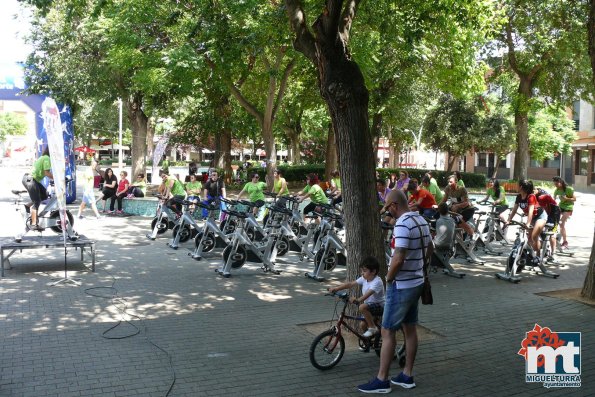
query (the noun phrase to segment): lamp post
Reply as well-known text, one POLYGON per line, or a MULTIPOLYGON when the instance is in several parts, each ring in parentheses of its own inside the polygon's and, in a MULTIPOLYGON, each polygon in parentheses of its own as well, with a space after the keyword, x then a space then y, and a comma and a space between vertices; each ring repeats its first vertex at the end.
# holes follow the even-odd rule
POLYGON ((119 111, 119 149, 118 164, 118 168, 119 172, 122 171, 123 165, 122 141, 122 101, 119 97, 118 99, 119 111))

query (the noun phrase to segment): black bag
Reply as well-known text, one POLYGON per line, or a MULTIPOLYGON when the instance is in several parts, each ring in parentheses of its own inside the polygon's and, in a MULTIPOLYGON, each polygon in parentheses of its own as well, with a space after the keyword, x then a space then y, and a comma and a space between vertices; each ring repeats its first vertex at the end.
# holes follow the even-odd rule
MULTIPOLYGON (((431 288, 431 286, 428 275, 428 262, 426 259, 425 250, 426 252, 427 247, 422 248, 423 271, 424 275, 424 282, 422 288, 421 297, 421 301, 423 305, 433 305, 433 298, 431 288)), ((422 239, 423 234, 422 230, 418 222, 412 217, 413 220, 416 224, 418 228, 420 234, 420 238, 423 246, 423 237, 422 239)), ((434 244, 431 240, 429 244, 434 244)))

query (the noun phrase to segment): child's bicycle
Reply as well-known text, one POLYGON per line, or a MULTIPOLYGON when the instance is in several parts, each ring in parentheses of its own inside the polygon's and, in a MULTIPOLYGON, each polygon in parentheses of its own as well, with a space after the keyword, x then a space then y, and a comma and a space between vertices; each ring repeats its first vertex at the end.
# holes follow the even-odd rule
MULTIPOLYGON (((345 341, 342 333, 344 327, 357 337, 359 345, 361 351, 368 351, 372 349, 380 356, 382 341, 380 330, 381 326, 380 322, 381 318, 377 317, 375 319, 376 326, 379 332, 368 338, 363 336, 358 327, 352 327, 347 320, 354 320, 359 324, 366 319, 362 317, 356 317, 348 315, 345 312, 349 302, 349 294, 346 290, 337 292, 324 294, 328 296, 335 296, 341 299, 344 304, 337 321, 330 329, 323 332, 315 338, 310 347, 309 356, 311 364, 316 368, 320 370, 327 370, 333 368, 341 359, 345 351, 345 341)), ((405 366, 405 346, 403 333, 400 331, 397 333, 394 357, 398 362, 401 368, 405 366)), ((339 302, 337 299, 333 320, 337 314, 337 309, 339 302)))

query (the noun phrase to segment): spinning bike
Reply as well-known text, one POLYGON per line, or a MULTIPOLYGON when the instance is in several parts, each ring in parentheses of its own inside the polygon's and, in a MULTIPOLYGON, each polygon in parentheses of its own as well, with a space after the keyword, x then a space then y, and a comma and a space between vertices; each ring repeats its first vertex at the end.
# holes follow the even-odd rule
POLYGON ((227 278, 231 276, 231 270, 241 268, 247 260, 263 263, 262 271, 278 274, 281 273, 275 269, 275 260, 277 256, 277 241, 280 236, 271 232, 260 242, 255 242, 251 241, 245 230, 245 221, 248 216, 247 214, 231 210, 223 210, 229 215, 234 216, 237 221, 237 225, 234 232, 231 235, 231 243, 223 250, 223 265, 215 270, 222 276, 227 278))
MULTIPOLYGON (((63 231, 63 225, 60 216, 58 201, 54 194, 49 194, 49 198, 44 202, 42 202, 43 207, 38 208, 38 226, 43 230, 38 230, 40 233, 47 228, 60 235, 63 231)), ((24 230, 15 236, 15 241, 20 243, 25 234, 32 230, 30 211, 30 204, 24 204, 24 200, 23 195, 29 193, 25 190, 11 190, 17 197, 14 202, 17 211, 22 212, 24 223, 24 230), (24 211, 20 206, 24 206, 24 211)), ((66 209, 66 232, 69 240, 74 241, 78 239, 78 234, 73 230, 74 218, 70 211, 66 209)))
POLYGON ((335 231, 334 225, 342 222, 342 216, 337 214, 326 211, 322 214, 324 219, 329 219, 328 225, 325 229, 326 233, 319 235, 320 247, 316 252, 314 260, 314 271, 305 273, 306 277, 311 278, 317 281, 324 281, 324 277, 320 275, 323 270, 332 271, 337 264, 346 265, 346 251, 343 243, 335 231))
MULTIPOLYGON (((510 220, 509 224, 519 226, 512 250, 506 262, 506 268, 504 272, 495 274, 497 278, 515 283, 517 283, 522 279, 519 275, 524 269, 530 267, 534 270, 536 265, 544 276, 558 278, 559 274, 549 271, 545 266, 544 262, 545 258, 534 257, 534 251, 529 242, 529 233, 531 229, 527 227, 525 223, 510 220)), ((549 236, 543 236, 543 232, 541 238, 547 240, 542 242, 542 250, 548 250, 545 246, 549 240, 549 236)))
POLYGON ((173 229, 175 225, 177 220, 181 215, 174 213, 171 209, 166 206, 167 198, 159 194, 155 195, 158 199, 158 205, 156 210, 156 214, 151 223, 151 233, 146 234, 146 237, 152 240, 155 240, 157 236, 164 233, 169 229, 173 229))

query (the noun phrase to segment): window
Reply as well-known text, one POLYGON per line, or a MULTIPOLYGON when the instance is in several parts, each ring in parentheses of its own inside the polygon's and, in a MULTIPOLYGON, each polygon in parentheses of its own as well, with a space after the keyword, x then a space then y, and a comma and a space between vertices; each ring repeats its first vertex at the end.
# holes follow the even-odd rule
POLYGON ((501 168, 507 168, 507 160, 505 156, 504 158, 503 158, 499 160, 499 164, 498 167, 501 168))
POLYGON ((552 159, 546 159, 545 162, 544 167, 547 168, 554 168, 559 169, 560 167, 560 159, 561 155, 558 155, 552 159))
POLYGON ((485 153, 478 153, 478 166, 481 167, 486 167, 487 163, 487 153, 483 152, 485 153))
POLYGON ((577 150, 575 160, 575 175, 587 176, 588 174, 589 154, 589 150, 577 150))
POLYGON ((542 168, 543 164, 543 162, 539 160, 530 159, 530 162, 529 167, 536 168, 542 168))

